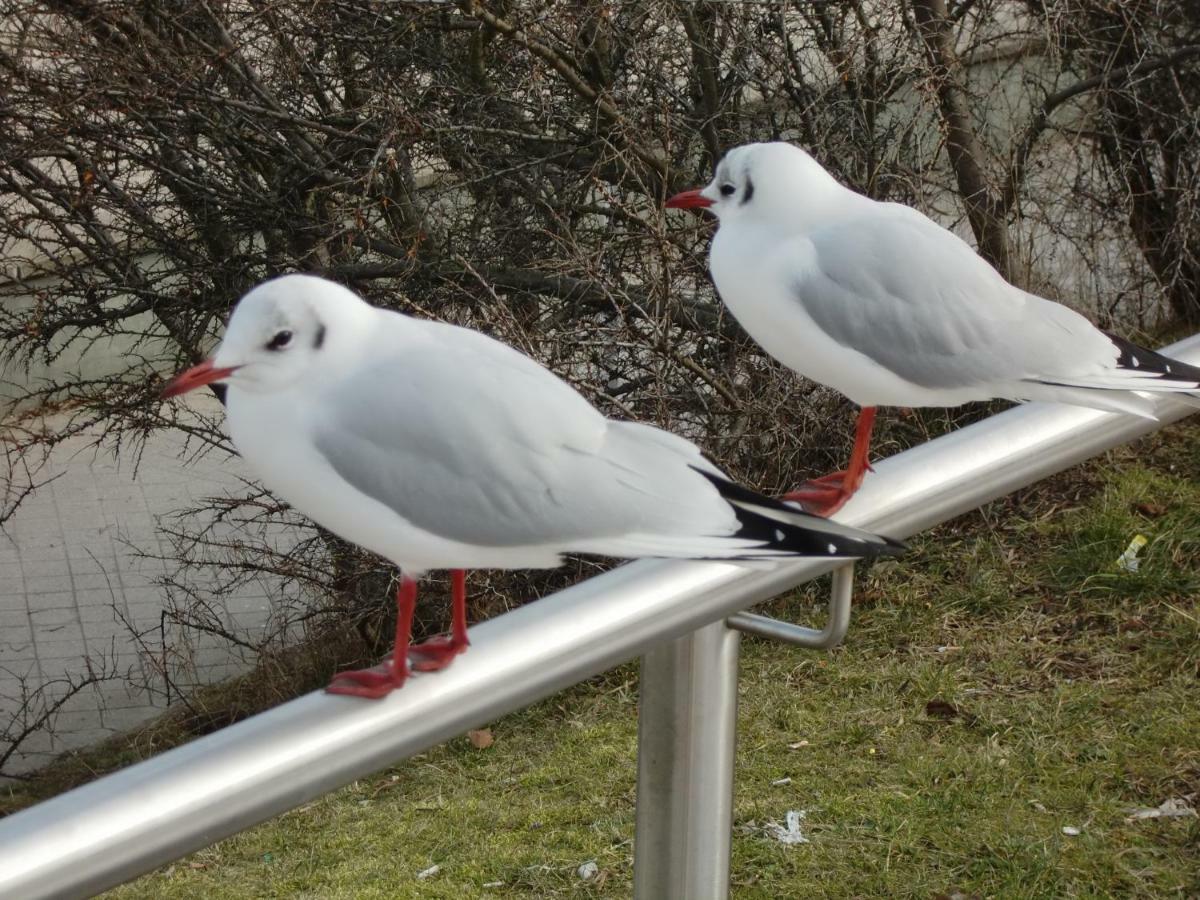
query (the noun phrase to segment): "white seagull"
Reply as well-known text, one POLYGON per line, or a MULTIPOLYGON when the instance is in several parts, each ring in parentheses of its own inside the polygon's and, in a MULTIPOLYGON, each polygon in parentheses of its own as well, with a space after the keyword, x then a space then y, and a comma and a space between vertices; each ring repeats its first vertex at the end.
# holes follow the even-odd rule
POLYGON ((707 209, 720 219, 708 261, 719 295, 748 333, 771 355, 801 375, 840 391, 861 408, 849 468, 808 482, 784 497, 824 516, 836 511, 858 489, 867 470, 870 437, 876 406, 953 406, 978 400, 1054 401, 1154 418, 1155 403, 1145 392, 1193 392, 1200 386, 1200 370, 1099 330, 1074 310, 1012 286, 966 243, 910 206, 874 201, 841 185, 806 152, 785 142, 742 145, 726 153, 707 187, 671 196, 666 207, 707 209))
POLYGON ((213 358, 177 375, 162 391, 168 398, 217 381, 226 383, 226 421, 235 446, 268 488, 329 530, 394 562, 401 570, 395 650, 376 668, 338 674, 328 691, 376 698, 403 684, 409 672, 409 653, 417 670, 441 669, 467 647, 464 571, 468 568, 545 568, 559 565, 561 554, 754 560, 795 556, 864 557, 897 552, 901 544, 809 515, 732 483, 687 440, 644 424, 608 420, 565 382, 516 350, 475 331, 375 308, 343 286, 309 275, 287 275, 255 287, 239 302, 213 358), (430 569, 453 570, 452 634, 409 647, 417 578, 430 569))

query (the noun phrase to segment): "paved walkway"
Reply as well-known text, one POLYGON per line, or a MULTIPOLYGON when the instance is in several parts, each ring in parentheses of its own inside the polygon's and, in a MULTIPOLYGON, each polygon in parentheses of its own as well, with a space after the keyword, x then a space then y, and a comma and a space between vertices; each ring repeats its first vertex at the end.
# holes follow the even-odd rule
MULTIPOLYGON (((250 657, 226 644, 192 631, 184 633, 187 653, 180 653, 180 632, 163 633, 166 590, 154 581, 167 573, 161 561, 139 557, 136 551, 165 556, 170 546, 157 530, 156 519, 187 507, 203 497, 237 494, 241 465, 215 452, 185 463, 182 437, 176 432, 151 436, 141 454, 127 452, 117 461, 107 450, 96 450, 88 437, 74 437, 57 447, 39 477, 58 476, 27 498, 0 533, 0 756, 23 727, 21 709, 30 695, 40 689, 48 702, 63 697, 67 678, 93 669, 123 675, 83 689, 58 710, 51 730, 41 730, 25 740, 3 769, 14 774, 40 765, 65 750, 81 747, 130 728, 161 712, 167 704, 159 657, 166 637, 173 674, 185 683, 212 682, 247 668, 250 657)), ((267 626, 280 593, 280 584, 262 579, 223 597, 213 616, 223 624, 250 630, 267 626)), ((204 582, 190 579, 203 592, 204 582)))

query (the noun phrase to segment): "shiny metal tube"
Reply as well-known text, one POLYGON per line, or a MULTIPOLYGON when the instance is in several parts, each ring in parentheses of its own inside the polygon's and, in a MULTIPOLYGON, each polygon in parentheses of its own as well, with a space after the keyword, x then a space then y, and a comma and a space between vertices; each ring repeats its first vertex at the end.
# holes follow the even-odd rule
MULTIPOLYGON (((763 571, 714 562, 637 561, 471 628, 472 649, 443 672, 414 677, 400 692, 374 702, 313 693, 0 820, 0 898, 73 897, 96 893, 412 755, 689 632, 830 571, 837 562, 804 560, 763 571)), ((923 530, 1193 412, 1182 402, 1163 399, 1158 422, 1061 405, 1034 404, 1018 407, 881 462, 838 519, 900 538, 923 530)), ((1184 361, 1200 364, 1200 335, 1165 350, 1184 361)))
POLYGON ((736 740, 739 633, 718 621, 677 639, 654 646, 641 662, 634 888, 635 900, 720 900, 728 895, 732 825, 733 784, 736 740))

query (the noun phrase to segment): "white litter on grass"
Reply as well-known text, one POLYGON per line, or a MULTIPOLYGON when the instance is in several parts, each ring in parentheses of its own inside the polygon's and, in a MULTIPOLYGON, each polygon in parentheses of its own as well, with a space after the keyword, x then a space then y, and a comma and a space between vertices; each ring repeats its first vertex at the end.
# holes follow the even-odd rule
POLYGON ((579 866, 577 870, 577 874, 580 879, 587 881, 593 880, 598 875, 599 869, 598 865, 594 860, 590 860, 579 866))
POLYGON ((1139 571, 1140 563, 1138 556, 1139 552, 1147 545, 1148 540, 1143 534, 1136 534, 1123 552, 1118 558, 1115 565, 1118 570, 1134 573, 1139 571))
POLYGON ((1081 829, 1075 826, 1067 825, 1061 828, 1061 830, 1064 835, 1069 836, 1079 836, 1081 833, 1081 829))
POLYGON ((809 745, 809 740, 800 740, 800 741, 788 744, 788 748, 794 750, 799 749, 805 747, 809 745))
POLYGON ((1197 811, 1184 800, 1179 798, 1169 798, 1157 807, 1153 808, 1137 808, 1129 810, 1127 821, 1135 821, 1144 819, 1193 817, 1197 816, 1197 811))
POLYGON ((481 886, 484 888, 496 888, 505 886, 503 881, 494 881, 492 882, 485 883, 481 886))
POLYGON ((802 834, 800 825, 806 814, 806 810, 789 810, 785 816, 786 827, 772 821, 767 823, 769 833, 778 841, 786 845, 792 845, 804 843, 808 843, 809 839, 802 834))
POLYGON ((436 864, 424 870, 423 870, 416 875, 417 880, 426 880, 436 875, 440 872, 441 868, 440 864, 436 864))
POLYGON ((785 785, 790 784, 792 780, 791 777, 782 777, 784 778, 777 779, 771 782, 771 786, 781 786, 785 785))

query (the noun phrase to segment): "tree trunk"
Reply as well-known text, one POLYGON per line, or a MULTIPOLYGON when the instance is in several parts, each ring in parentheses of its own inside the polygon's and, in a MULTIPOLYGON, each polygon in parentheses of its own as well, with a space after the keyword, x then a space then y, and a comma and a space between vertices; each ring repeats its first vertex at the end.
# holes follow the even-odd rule
POLYGON ((952 25, 944 0, 911 0, 911 6, 930 70, 937 87, 941 116, 946 133, 948 154, 980 253, 1010 281, 1018 281, 1011 252, 1002 198, 989 187, 983 163, 985 152, 972 126, 967 96, 957 77, 961 70, 954 48, 952 25))

